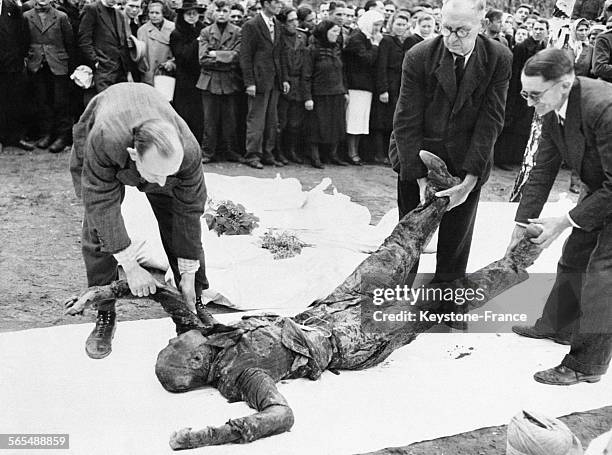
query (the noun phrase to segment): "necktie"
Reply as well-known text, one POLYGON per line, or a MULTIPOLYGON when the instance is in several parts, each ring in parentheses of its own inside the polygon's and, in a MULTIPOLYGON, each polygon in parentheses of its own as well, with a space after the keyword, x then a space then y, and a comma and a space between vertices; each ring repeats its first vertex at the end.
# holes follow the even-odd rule
POLYGON ((456 55, 455 60, 455 69, 456 83, 457 87, 459 87, 465 71, 465 58, 464 56, 456 55))
POLYGON ((274 28, 274 24, 273 20, 270 20, 268 23, 269 28, 270 32, 271 39, 273 42, 275 37, 274 28))

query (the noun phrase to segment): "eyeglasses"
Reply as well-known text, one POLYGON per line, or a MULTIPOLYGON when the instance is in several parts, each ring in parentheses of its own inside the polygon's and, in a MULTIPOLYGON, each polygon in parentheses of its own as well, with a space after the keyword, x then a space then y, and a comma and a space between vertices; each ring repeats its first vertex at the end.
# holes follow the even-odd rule
POLYGON ((467 29, 462 27, 455 29, 450 28, 446 26, 442 26, 441 31, 441 35, 445 37, 449 37, 452 33, 455 33, 458 38, 461 39, 465 38, 470 34, 471 30, 472 29, 467 29))
POLYGON ((538 103, 542 100, 541 99, 545 94, 547 92, 559 84, 565 81, 562 80, 557 82, 545 90, 541 92, 528 92, 524 90, 523 89, 520 93, 521 97, 527 100, 531 99, 534 103, 538 103))

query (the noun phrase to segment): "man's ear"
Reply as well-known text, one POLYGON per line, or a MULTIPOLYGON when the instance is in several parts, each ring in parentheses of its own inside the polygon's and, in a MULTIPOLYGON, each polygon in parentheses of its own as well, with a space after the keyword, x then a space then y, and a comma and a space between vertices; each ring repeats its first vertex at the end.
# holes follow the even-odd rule
POLYGON ((127 147, 127 151, 132 161, 137 162, 138 160, 138 153, 136 149, 131 147, 127 147))

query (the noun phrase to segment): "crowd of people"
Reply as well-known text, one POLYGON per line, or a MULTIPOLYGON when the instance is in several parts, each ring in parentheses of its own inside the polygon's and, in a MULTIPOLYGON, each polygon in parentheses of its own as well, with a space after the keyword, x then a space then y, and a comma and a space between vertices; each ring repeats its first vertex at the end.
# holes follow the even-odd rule
MULTIPOLYGON (((404 53, 415 45, 440 34, 440 6, 423 2, 411 8, 398 7, 392 0, 369 0, 361 7, 340 0, 322 3, 316 7, 303 3, 294 8, 277 0, 217 1, 199 0, 84 0, 0 0, 0 99, 0 145, 16 145, 27 150, 37 147, 57 154, 72 143, 71 128, 91 98, 115 83, 131 81, 154 85, 156 75, 172 75, 176 81, 172 103, 200 143, 203 163, 219 160, 242 162, 256 168, 307 162, 320 169, 325 162, 340 165, 369 163, 389 164, 388 149, 399 92, 404 53)), ((508 92, 504 127, 495 147, 495 163, 502 168, 521 162, 529 136, 534 111, 521 96, 520 72, 528 58, 547 46, 563 47, 572 54, 577 75, 612 80, 612 34, 605 28, 612 11, 612 0, 578 0, 571 16, 572 24, 552 33, 550 20, 529 4, 520 5, 514 12, 488 9, 482 34, 507 46, 513 53, 513 74, 508 92)))

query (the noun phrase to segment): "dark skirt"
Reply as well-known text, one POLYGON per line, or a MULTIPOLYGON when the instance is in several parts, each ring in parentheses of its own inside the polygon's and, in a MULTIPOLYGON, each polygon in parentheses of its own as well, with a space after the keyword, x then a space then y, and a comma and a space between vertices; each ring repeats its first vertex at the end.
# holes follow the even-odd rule
POLYGON ((346 106, 345 97, 342 93, 338 95, 331 95, 313 96, 314 108, 312 111, 307 111, 305 124, 306 130, 306 141, 310 143, 315 143, 334 144, 340 142, 344 137, 346 133, 346 106))
POLYGON ((186 75, 177 74, 173 103, 174 108, 187 124, 199 143, 202 143, 204 120, 201 92, 195 85, 193 79, 186 75))

